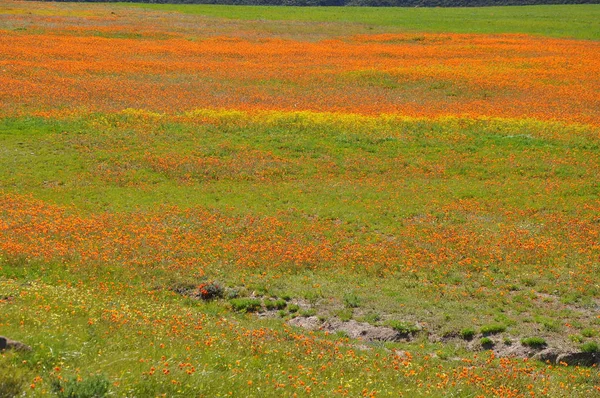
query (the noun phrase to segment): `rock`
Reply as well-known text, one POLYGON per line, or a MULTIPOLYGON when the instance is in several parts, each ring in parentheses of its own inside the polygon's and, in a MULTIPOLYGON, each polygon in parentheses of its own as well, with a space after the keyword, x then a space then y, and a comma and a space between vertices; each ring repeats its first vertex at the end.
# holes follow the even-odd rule
POLYGON ((566 353, 559 355, 556 359, 556 364, 564 363, 570 366, 584 366, 589 367, 595 364, 600 364, 600 353, 577 352, 573 353, 566 353))
POLYGON ((532 356, 533 359, 544 362, 548 362, 552 364, 558 363, 557 362, 557 358, 563 353, 553 348, 549 348, 539 352, 532 356))
POLYGON ((312 316, 310 317, 297 317, 290 320, 288 324, 293 326, 300 327, 310 330, 316 330, 320 329, 321 322, 317 316, 312 316))
POLYGON ((354 320, 351 320, 347 322, 343 322, 338 320, 330 320, 325 323, 322 328, 329 331, 341 331, 346 333, 351 338, 360 339, 364 341, 397 341, 407 339, 407 336, 401 334, 392 328, 380 326, 374 326, 367 323, 361 323, 354 320))
POLYGON ((31 347, 28 346, 20 342, 12 340, 3 336, 0 336, 0 351, 3 350, 27 351, 31 351, 31 347))
POLYGON ((509 344, 498 343, 494 346, 494 350, 495 354, 499 357, 516 358, 530 358, 537 354, 538 350, 530 347, 515 343, 509 344))

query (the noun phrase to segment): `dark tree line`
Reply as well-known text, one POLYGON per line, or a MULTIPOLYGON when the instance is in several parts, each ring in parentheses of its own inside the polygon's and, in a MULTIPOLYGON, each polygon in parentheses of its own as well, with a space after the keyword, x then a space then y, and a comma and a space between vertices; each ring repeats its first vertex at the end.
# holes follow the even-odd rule
MULTIPOLYGON (((390 7, 469 7, 492 6, 541 5, 539 4, 599 4, 600 0, 114 0, 117 1, 128 1, 142 3, 188 4, 215 4, 238 5, 266 5, 289 6, 367 6, 390 7)), ((101 2, 110 2, 110 0, 53 0, 57 1, 101 2)))

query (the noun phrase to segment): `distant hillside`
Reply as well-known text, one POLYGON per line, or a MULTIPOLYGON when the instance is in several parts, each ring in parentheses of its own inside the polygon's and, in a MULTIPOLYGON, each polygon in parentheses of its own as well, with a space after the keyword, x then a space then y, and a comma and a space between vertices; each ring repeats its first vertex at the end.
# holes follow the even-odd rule
MULTIPOLYGON (((215 4, 238 5, 265 5, 288 6, 366 6, 389 7, 467 7, 500 6, 537 5, 562 4, 599 4, 600 0, 135 0, 131 1, 127 0, 118 0, 122 2, 177 4, 215 4)), ((91 0, 54 0, 57 1, 102 2, 109 2, 111 1, 91 0)))

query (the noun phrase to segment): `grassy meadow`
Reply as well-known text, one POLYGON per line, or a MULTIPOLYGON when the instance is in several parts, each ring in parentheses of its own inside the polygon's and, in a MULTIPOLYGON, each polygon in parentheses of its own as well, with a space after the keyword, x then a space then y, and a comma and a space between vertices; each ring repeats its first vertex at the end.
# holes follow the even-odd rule
POLYGON ((462 9, 341 9, 57 3, 6 1, 0 9, 0 334, 32 348, 0 352, 0 396, 119 397, 441 396, 448 397, 600 397, 600 129, 599 5, 462 9), (577 363, 575 357, 589 358, 597 363, 577 363))

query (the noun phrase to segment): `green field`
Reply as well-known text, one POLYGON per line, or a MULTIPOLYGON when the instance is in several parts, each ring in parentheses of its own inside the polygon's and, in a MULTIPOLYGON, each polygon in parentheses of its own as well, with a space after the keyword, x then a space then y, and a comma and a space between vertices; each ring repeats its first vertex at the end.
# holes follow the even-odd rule
MULTIPOLYGON (((596 40, 600 39, 600 5, 565 5, 465 8, 395 8, 363 7, 280 7, 256 6, 194 5, 157 4, 136 4, 136 6, 147 9, 169 11, 219 18, 247 20, 293 21, 360 24, 370 28, 384 27, 393 31, 429 32, 484 33, 518 33, 557 37, 569 37, 581 39, 596 40)), ((119 3, 125 6, 132 6, 128 3, 119 3)))
POLYGON ((597 48, 599 6, 573 6, 474 9, 336 9, 9 2, 0 6, 0 88, 0 144, 0 334, 27 345, 29 349, 0 350, 0 397, 290 397, 294 396, 517 397, 600 397, 600 155, 600 120, 597 48))

